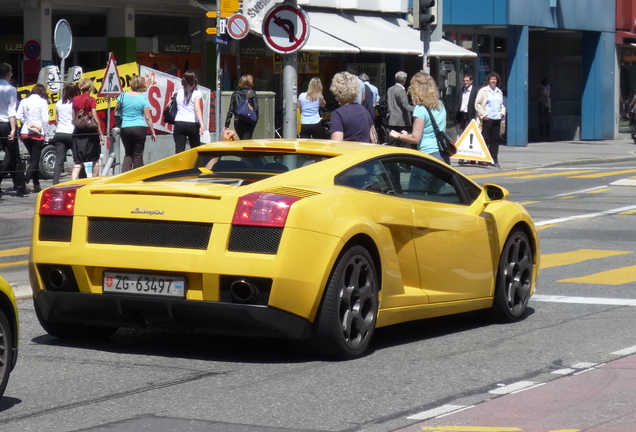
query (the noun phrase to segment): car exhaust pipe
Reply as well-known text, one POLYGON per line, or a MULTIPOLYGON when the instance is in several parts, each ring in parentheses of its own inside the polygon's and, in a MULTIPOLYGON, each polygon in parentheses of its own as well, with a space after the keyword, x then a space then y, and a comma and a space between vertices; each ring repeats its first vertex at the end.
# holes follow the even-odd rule
POLYGON ((230 287, 230 293, 233 300, 238 303, 254 303, 260 293, 256 285, 249 281, 245 279, 238 279, 233 281, 230 287))
POLYGON ((68 280, 65 272, 56 268, 54 268, 49 271, 48 278, 49 284, 52 290, 58 291, 62 291, 68 288, 68 280))

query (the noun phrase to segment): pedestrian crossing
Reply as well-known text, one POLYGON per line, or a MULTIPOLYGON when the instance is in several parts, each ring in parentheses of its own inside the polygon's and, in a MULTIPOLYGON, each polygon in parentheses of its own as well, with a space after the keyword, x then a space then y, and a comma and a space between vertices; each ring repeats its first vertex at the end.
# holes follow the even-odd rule
MULTIPOLYGON (((625 255, 633 254, 633 251, 622 251, 589 249, 579 249, 573 251, 549 254, 541 254, 540 270, 577 264, 595 260, 625 255)), ((569 283, 599 285, 617 286, 636 282, 636 265, 629 265, 577 277, 561 279, 556 282, 562 283, 569 283)), ((632 261, 636 262, 636 258, 632 261)))

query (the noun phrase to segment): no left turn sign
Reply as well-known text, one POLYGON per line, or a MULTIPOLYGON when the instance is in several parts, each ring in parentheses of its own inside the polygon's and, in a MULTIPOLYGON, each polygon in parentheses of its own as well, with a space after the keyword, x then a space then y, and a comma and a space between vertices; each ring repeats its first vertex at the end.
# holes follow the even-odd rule
POLYGON ((268 12, 263 22, 262 32, 265 43, 274 51, 282 54, 295 52, 301 49, 306 42, 309 36, 309 20, 305 12, 300 8, 289 5, 279 5, 268 12))
POLYGON ((238 40, 244 38, 249 32, 249 24, 247 19, 244 15, 240 14, 236 14, 229 18, 227 25, 227 33, 233 38, 238 40))

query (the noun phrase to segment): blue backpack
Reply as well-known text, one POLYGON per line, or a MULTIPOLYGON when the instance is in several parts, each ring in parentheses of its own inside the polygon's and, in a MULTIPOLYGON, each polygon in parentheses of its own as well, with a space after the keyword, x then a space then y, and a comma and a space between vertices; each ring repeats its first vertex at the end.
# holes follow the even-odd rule
POLYGON ((246 99, 239 102, 236 112, 236 117, 245 123, 254 124, 257 122, 258 118, 257 114, 249 103, 249 99, 253 90, 250 90, 247 95, 246 99))

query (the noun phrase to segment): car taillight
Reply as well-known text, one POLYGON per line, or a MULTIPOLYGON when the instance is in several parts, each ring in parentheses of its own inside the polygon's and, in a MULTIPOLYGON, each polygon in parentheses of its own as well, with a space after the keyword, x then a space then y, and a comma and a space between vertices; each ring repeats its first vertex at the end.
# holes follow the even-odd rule
POLYGON ((301 198, 268 193, 261 193, 255 192, 239 198, 232 223, 238 225, 245 225, 275 227, 284 227, 291 205, 301 198))
POLYGON ((74 212, 76 192, 77 189, 84 185, 72 185, 70 186, 62 186, 49 188, 42 192, 40 201, 39 214, 44 215, 73 216, 74 212))

